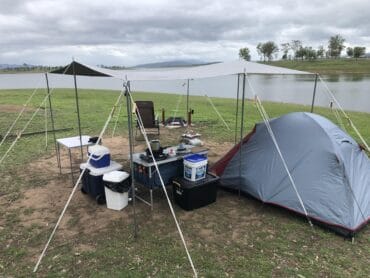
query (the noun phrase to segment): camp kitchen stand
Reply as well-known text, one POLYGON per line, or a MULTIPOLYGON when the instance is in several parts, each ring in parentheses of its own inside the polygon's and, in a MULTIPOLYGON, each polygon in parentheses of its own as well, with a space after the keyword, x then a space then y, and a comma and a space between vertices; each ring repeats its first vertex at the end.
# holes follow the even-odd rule
MULTIPOLYGON (((153 190, 155 189, 162 188, 159 176, 156 170, 154 162, 148 162, 140 158, 141 155, 146 153, 142 152, 140 153, 134 153, 132 159, 134 166, 134 176, 135 184, 149 189, 150 196, 150 200, 146 200, 142 197, 136 194, 136 198, 148 205, 153 209, 153 190)), ((187 153, 181 154, 177 154, 174 156, 169 156, 165 159, 156 161, 162 178, 165 185, 170 185, 172 178, 183 176, 183 158, 189 155, 195 154, 208 155, 208 149, 189 145, 185 145, 186 148, 191 150, 187 153)), ((176 150, 176 147, 170 147, 175 150, 176 150)))

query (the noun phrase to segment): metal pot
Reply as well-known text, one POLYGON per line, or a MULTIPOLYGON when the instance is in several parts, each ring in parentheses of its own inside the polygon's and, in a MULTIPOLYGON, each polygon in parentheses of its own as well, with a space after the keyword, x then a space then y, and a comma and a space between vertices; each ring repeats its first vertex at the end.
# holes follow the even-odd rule
POLYGON ((153 151, 158 152, 156 151, 160 151, 161 147, 160 145, 160 141, 158 140, 151 140, 150 142, 150 146, 152 150, 153 151))

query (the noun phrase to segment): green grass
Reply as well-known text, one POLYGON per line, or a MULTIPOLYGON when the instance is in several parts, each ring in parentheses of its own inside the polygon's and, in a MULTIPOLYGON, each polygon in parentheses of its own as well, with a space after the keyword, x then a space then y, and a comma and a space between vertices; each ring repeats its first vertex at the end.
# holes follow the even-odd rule
MULTIPOLYGON (((312 230, 304 219, 286 211, 262 204, 250 198, 240 198, 233 194, 220 191, 216 204, 191 212, 186 212, 174 207, 197 269, 201 277, 221 277, 302 276, 369 277, 370 231, 369 226, 359 233, 354 244, 321 228, 316 227, 312 230)), ((58 230, 37 275, 51 277, 190 277, 192 272, 163 195, 156 191, 154 212, 138 202, 139 239, 134 240, 132 236, 132 221, 129 217, 112 220, 105 226, 89 231, 87 226, 94 227, 94 222, 103 215, 105 210, 97 207, 91 200, 78 198, 79 202, 72 201, 65 229, 58 230)), ((31 159, 48 157, 53 154, 52 138, 49 134, 49 146, 45 151, 45 138, 42 134, 21 138, 1 168, 0 193, 0 276, 32 277, 32 271, 36 258, 40 253, 61 210, 61 205, 55 204, 50 207, 49 216, 42 216, 44 212, 38 208, 17 206, 17 202, 24 200, 26 192, 32 189, 47 188, 49 183, 56 179, 69 184, 69 176, 37 173, 32 173, 28 170, 31 159), (44 222, 25 225, 24 220, 38 214, 44 222)), ((109 91, 79 90, 83 134, 98 134, 118 96, 118 92, 109 91)), ((190 105, 195 111, 193 118, 197 130, 205 141, 234 142, 235 133, 226 129, 204 97, 190 96, 190 105)), ((53 92, 53 101, 56 128, 73 127, 73 131, 59 132, 58 137, 78 134, 73 90, 60 90, 53 92)), ((4 133, 17 114, 16 109, 7 112, 4 107, 23 104, 30 94, 31 90, 1 90, 0 98, 0 135, 4 133)), ((132 97, 139 100, 153 100, 158 115, 164 107, 169 117, 178 100, 178 95, 135 92, 132 97)), ((271 118, 295 111, 309 111, 310 107, 300 105, 265 102, 264 107, 271 118)), ((235 128, 235 100, 229 99, 213 98, 213 102, 231 128, 235 128)), ((348 112, 366 140, 370 143, 370 115, 366 113, 348 112)), ((252 101, 246 101, 245 134, 261 119, 252 101)), ((127 136, 127 114, 124 106, 118 125, 117 135, 127 136)), ((28 131, 44 130, 44 110, 38 114, 28 131)), ((316 108, 317 112, 337 122, 332 112, 324 108, 316 108)), ((45 93, 40 91, 31 103, 31 107, 37 108, 45 93)), ((28 111, 15 130, 20 130, 33 111, 28 111)), ((184 115, 185 97, 182 98, 180 116, 184 115)), ((7 141, 0 149, 0 156, 11 142, 7 141)), ((127 207, 121 215, 131 215, 131 209, 127 207)), ((112 132, 113 124, 109 124, 107 136, 112 132)), ((358 139, 346 124, 351 135, 358 139)), ((65 194, 71 189, 66 185, 65 194)))
POLYGON ((370 74, 370 59, 324 59, 322 60, 303 61, 301 60, 282 60, 270 62, 266 63, 275 66, 285 67, 287 68, 305 71, 316 73, 325 74, 347 74, 345 73, 353 74, 370 74))

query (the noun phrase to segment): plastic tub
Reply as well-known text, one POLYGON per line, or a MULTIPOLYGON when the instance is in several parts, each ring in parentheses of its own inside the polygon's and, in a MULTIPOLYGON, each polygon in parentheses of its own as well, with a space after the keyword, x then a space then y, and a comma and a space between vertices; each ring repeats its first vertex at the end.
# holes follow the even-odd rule
POLYGON ((121 210, 128 205, 128 192, 130 187, 129 179, 129 175, 127 172, 119 171, 113 171, 103 175, 103 179, 105 187, 106 204, 108 209, 117 210, 121 210))
POLYGON ((90 158, 89 162, 93 167, 98 168, 108 167, 110 164, 110 152, 108 148, 104 146, 98 145, 93 145, 88 148, 88 154, 90 158))
POLYGON ((190 181, 197 181, 205 178, 206 176, 208 160, 205 156, 197 154, 193 154, 184 158, 184 178, 190 181))

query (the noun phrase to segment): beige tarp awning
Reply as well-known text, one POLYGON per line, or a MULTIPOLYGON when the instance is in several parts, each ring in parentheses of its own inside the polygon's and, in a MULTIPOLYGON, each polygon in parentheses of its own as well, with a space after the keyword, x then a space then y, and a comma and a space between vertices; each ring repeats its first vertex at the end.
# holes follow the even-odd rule
POLYGON ((68 65, 50 73, 67 74, 72 74, 90 76, 107 76, 130 81, 172 80, 198 79, 230 75, 241 74, 262 74, 285 75, 313 75, 313 73, 300 71, 279 67, 271 66, 259 63, 249 62, 242 60, 237 60, 239 61, 226 62, 197 66, 167 69, 138 69, 114 70, 83 64, 75 61, 68 65))

